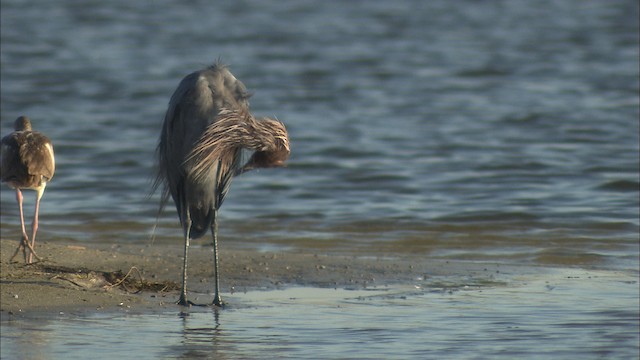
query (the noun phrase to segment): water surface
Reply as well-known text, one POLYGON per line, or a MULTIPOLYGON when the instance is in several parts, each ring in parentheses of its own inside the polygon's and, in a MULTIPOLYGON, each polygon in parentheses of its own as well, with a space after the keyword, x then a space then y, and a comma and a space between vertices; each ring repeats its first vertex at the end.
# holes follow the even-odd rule
MULTIPOLYGON (((255 247, 265 244, 304 247, 335 238, 347 249, 380 243, 426 253, 470 248, 476 256, 511 247, 519 261, 537 260, 550 251, 599 256, 613 265, 626 260, 625 254, 636 253, 639 227, 639 144, 638 5, 635 1, 587 2, 582 1, 436 2, 408 1, 387 2, 235 1, 160 1, 150 5, 127 1, 79 3, 72 1, 38 4, 17 0, 2 1, 1 64, 2 134, 8 133, 16 116, 26 114, 55 141, 58 169, 43 202, 41 228, 43 239, 91 242, 148 242, 158 197, 147 198, 154 161, 154 151, 168 99, 183 76, 222 57, 254 94, 252 104, 255 114, 277 116, 289 127, 293 154, 288 169, 263 170, 237 178, 220 215, 221 238, 232 245, 255 247)), ((2 237, 16 238, 19 233, 17 212, 11 191, 2 186, 2 237)), ((158 241, 181 241, 176 216, 171 206, 160 219, 158 241)))
POLYGON ((225 296, 231 305, 222 311, 194 308, 182 313, 176 308, 148 314, 123 312, 86 315, 61 314, 55 319, 39 319, 3 322, 2 357, 68 359, 132 357, 144 359, 209 358, 283 358, 391 358, 521 359, 550 358, 577 359, 630 359, 638 357, 640 338, 637 331, 640 316, 637 300, 637 276, 623 273, 576 270, 551 270, 542 274, 512 277, 494 276, 475 280, 447 277, 416 280, 405 286, 350 290, 303 288, 248 293, 225 296))

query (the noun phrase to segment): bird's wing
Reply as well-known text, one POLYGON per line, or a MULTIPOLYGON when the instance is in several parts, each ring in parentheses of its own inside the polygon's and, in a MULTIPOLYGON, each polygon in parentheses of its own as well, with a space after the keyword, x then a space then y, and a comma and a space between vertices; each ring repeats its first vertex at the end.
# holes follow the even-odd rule
POLYGON ((30 175, 41 175, 48 179, 53 177, 55 170, 55 160, 52 143, 47 136, 37 132, 24 132, 19 142, 20 146, 20 158, 30 175))
POLYGON ((15 132, 4 137, 1 142, 1 146, 0 175, 2 181, 6 181, 13 177, 18 169, 23 167, 19 160, 18 153, 19 147, 17 142, 15 138, 15 132))

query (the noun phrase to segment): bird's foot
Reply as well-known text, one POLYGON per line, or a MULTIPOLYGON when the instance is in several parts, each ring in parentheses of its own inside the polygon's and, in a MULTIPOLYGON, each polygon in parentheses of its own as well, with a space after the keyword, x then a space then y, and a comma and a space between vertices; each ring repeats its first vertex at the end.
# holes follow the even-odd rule
POLYGON ((182 295, 181 295, 180 299, 176 302, 176 304, 184 307, 190 307, 195 305, 197 305, 192 302, 187 300, 186 296, 182 295))
POLYGON ((226 304, 223 302, 219 296, 216 296, 213 301, 212 304, 212 306, 223 308, 224 308, 226 304))
POLYGON ((27 261, 27 264, 32 264, 36 263, 36 262, 40 262, 44 261, 43 258, 39 257, 31 247, 29 245, 29 248, 31 252, 31 256, 35 258, 37 260, 34 262, 31 258, 27 261))
POLYGON ((30 257, 27 253, 27 249, 29 250, 31 255, 36 258, 37 261, 39 262, 43 261, 43 259, 37 255, 33 248, 29 242, 28 239, 23 238, 20 243, 11 257, 9 261, 11 263, 13 263, 14 258, 20 253, 20 250, 22 250, 26 264, 31 264, 33 263, 32 259, 27 259, 30 257))
POLYGON ((225 307, 225 303, 223 302, 219 296, 215 297, 212 303, 210 304, 198 304, 188 300, 183 296, 181 296, 179 300, 175 303, 178 305, 185 307, 190 307, 194 306, 201 307, 206 307, 211 306, 216 307, 223 308, 225 307))
POLYGON ((181 297, 180 300, 175 304, 185 307, 190 307, 194 306, 199 307, 206 307, 210 305, 205 304, 198 304, 188 300, 186 300, 186 298, 181 297))

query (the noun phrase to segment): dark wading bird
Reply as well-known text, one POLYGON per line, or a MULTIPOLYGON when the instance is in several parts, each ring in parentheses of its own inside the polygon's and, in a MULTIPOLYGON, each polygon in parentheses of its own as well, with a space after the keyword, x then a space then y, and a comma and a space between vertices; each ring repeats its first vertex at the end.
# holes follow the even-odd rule
POLYGON ((22 240, 10 260, 11 261, 22 250, 26 263, 32 263, 34 256, 41 261, 34 250, 36 234, 38 229, 38 219, 40 200, 43 195, 47 183, 53 177, 55 169, 55 162, 52 142, 42 133, 32 131, 31 121, 25 116, 20 116, 15 120, 14 127, 15 131, 1 139, 2 151, 0 169, 0 179, 16 190, 16 198, 18 203, 22 230, 22 240), (36 199, 34 216, 32 226, 31 242, 26 232, 23 209, 22 189, 36 190, 36 199))
POLYGON ((263 167, 282 167, 290 154, 288 134, 282 122, 267 118, 254 118, 249 111, 248 94, 242 82, 236 79, 224 65, 216 64, 202 70, 191 73, 182 80, 170 99, 157 149, 158 172, 154 188, 163 185, 160 210, 165 206, 169 196, 173 197, 184 233, 184 251, 181 295, 178 304, 188 306, 194 304, 187 300, 187 270, 189 241, 204 236, 210 229, 213 239, 215 284, 213 305, 222 306, 219 290, 219 277, 217 235, 217 212, 224 200, 233 177, 251 169, 263 167), (252 153, 248 161, 242 153, 252 153))

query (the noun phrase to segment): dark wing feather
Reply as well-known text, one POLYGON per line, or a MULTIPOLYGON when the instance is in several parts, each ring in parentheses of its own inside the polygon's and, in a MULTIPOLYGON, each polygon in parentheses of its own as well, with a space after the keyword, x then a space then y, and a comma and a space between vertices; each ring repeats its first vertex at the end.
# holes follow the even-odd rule
POLYGON ((2 174, 1 176, 3 181, 18 181, 22 183, 21 186, 35 186, 39 184, 42 178, 47 182, 53 177, 55 170, 55 163, 52 144, 50 140, 44 135, 38 132, 24 131, 19 131, 11 134, 2 139, 2 174))
POLYGON ((3 182, 10 181, 23 177, 27 175, 27 171, 20 160, 19 155, 19 151, 20 147, 15 137, 16 133, 12 133, 4 137, 1 142, 2 146, 2 152, 0 166, 0 177, 3 182))

